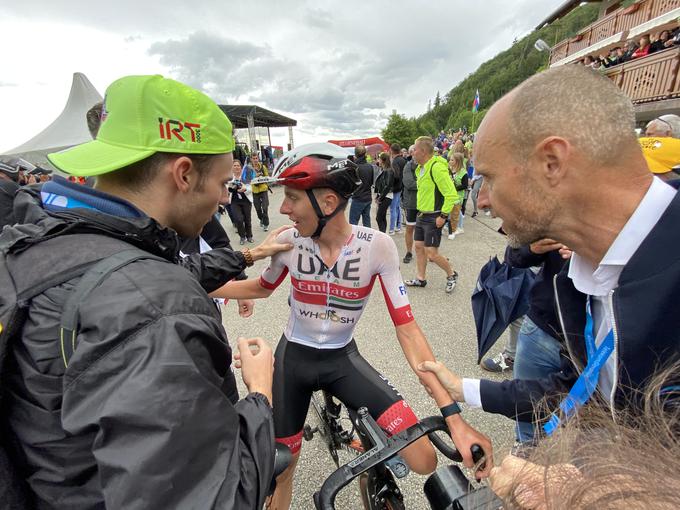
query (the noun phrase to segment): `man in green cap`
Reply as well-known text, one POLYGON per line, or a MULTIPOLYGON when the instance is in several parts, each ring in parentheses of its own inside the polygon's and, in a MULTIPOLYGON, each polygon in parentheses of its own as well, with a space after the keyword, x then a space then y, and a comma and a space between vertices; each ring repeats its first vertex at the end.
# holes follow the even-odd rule
POLYGON ((215 103, 199 91, 160 76, 130 76, 117 80, 107 89, 97 140, 48 156, 53 165, 70 175, 97 178, 93 189, 57 177, 37 190, 19 191, 14 206, 23 216, 0 236, 0 274, 9 272, 19 288, 27 266, 41 274, 43 288, 26 306, 24 327, 12 337, 5 369, 6 410, 13 463, 28 486, 28 496, 37 507, 84 508, 261 508, 273 478, 274 440, 271 406, 272 353, 260 338, 239 339, 236 360, 249 394, 239 402, 229 398, 235 382, 230 366, 231 354, 220 316, 208 295, 255 261, 291 247, 274 241, 281 229, 272 232, 262 245, 239 253, 221 249, 180 260, 178 236, 195 238, 214 213, 231 177, 233 141, 231 123, 215 103), (132 250, 143 255, 106 273, 85 295, 78 292, 91 275, 85 268, 132 250), (78 296, 74 327, 68 320, 74 296, 78 296))

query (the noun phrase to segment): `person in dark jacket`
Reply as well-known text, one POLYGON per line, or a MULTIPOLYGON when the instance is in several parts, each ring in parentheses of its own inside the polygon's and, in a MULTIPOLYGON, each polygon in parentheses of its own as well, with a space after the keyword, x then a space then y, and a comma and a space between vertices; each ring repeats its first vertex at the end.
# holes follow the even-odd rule
MULTIPOLYGON (((480 194, 480 205, 490 207, 495 215, 503 219, 503 228, 514 243, 527 244, 548 237, 574 250, 568 265, 555 277, 553 286, 564 354, 559 371, 539 380, 481 381, 479 391, 485 410, 520 419, 531 419, 535 411, 548 420, 544 427, 548 434, 558 426, 561 418, 550 411, 578 412, 579 405, 572 406, 562 397, 569 391, 578 402, 601 398, 614 412, 625 408, 630 414, 643 413, 639 391, 660 366, 680 360, 680 315, 671 311, 680 298, 680 253, 677 249, 677 226, 680 219, 680 197, 675 188, 653 176, 647 165, 636 137, 633 105, 628 97, 610 80, 579 66, 566 66, 535 75, 495 104, 481 123, 475 146, 476 169, 486 180, 480 194), (524 126, 520 145, 511 143, 514 126, 524 126), (542 400, 548 407, 534 405, 542 400)), ((463 397, 463 383, 440 364, 428 367, 448 382, 454 398, 463 397)))
POLYGON ((261 508, 272 482, 274 451, 272 411, 270 406, 273 356, 262 339, 240 339, 237 357, 249 395, 233 405, 223 388, 232 355, 219 314, 208 295, 257 260, 291 247, 276 244, 274 231, 261 246, 241 252, 219 249, 179 258, 179 237, 195 238, 214 213, 231 174, 233 141, 229 120, 211 99, 192 88, 160 76, 129 76, 116 81, 107 90, 102 123, 96 140, 47 157, 59 170, 79 176, 97 176, 95 189, 76 185, 58 177, 44 184, 40 195, 29 189, 19 191, 14 204, 19 224, 2 232, 0 246, 9 258, 32 255, 37 264, 49 253, 64 253, 53 267, 40 267, 46 276, 135 247, 162 259, 139 259, 111 273, 80 305, 79 326, 69 359, 58 335, 62 310, 80 277, 44 291, 31 301, 23 331, 10 348, 4 407, 18 466, 28 482, 36 508, 261 508), (152 119, 147 125, 137 119, 152 119))
POLYGON ((13 208, 14 195, 20 187, 18 183, 19 176, 19 172, 17 168, 0 161, 0 232, 5 225, 13 225, 15 222, 13 208))
POLYGON ((404 210, 405 224, 405 237, 406 253, 403 259, 403 263, 410 263, 413 257, 413 247, 414 239, 413 239, 417 216, 417 185, 415 172, 418 165, 412 155, 415 147, 413 144, 409 149, 409 156, 403 170, 402 175, 403 192, 402 197, 402 206, 404 210))
POLYGON ((378 225, 378 229, 382 232, 386 232, 387 228, 387 213, 393 199, 394 171, 391 165, 390 156, 385 152, 379 154, 379 165, 380 171, 375 182, 375 199, 377 207, 376 218, 378 225))
POLYGON ((406 159, 401 156, 401 146, 394 142, 390 147, 391 162, 394 175, 393 192, 392 201, 390 205, 390 221, 389 234, 401 231, 402 224, 401 211, 401 196, 403 187, 402 180, 404 166, 406 165, 406 159))
POLYGON ((371 222, 370 215, 372 199, 372 192, 374 177, 373 165, 367 162, 366 157, 366 148, 362 145, 355 145, 355 161, 361 181, 361 185, 354 193, 350 202, 349 219, 350 224, 357 225, 361 218, 363 226, 371 228, 371 222))

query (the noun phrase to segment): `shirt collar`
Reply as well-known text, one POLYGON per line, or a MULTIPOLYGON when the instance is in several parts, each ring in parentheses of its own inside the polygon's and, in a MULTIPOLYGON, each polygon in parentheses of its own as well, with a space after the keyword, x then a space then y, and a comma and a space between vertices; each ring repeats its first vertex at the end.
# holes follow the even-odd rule
POLYGON ((676 190, 659 179, 655 177, 645 195, 604 256, 596 269, 590 263, 576 253, 573 252, 568 274, 577 290, 586 294, 600 296, 606 295, 617 286, 619 277, 623 268, 629 261, 647 236, 659 220, 675 196, 676 190))

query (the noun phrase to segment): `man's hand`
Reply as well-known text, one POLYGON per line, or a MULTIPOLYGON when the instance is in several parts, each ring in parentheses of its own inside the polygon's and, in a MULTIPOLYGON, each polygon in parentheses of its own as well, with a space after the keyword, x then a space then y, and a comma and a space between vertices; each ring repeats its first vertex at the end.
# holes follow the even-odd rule
POLYGON ((548 238, 545 238, 534 242, 530 244, 530 251, 535 254, 544 254, 555 250, 559 250, 565 246, 561 243, 559 243, 552 239, 548 238))
MULTIPOLYGON (((419 370, 425 372, 430 372, 435 374, 440 383, 446 390, 454 401, 461 402, 465 402, 463 391, 462 379, 453 373, 444 365, 440 362, 436 361, 426 361, 417 366, 419 370)), ((426 387, 429 393, 431 393, 430 389, 426 387)))
POLYGON ((562 259, 566 260, 570 259, 573 252, 573 251, 568 248, 564 246, 559 250, 560 256, 561 254, 562 259))
POLYGON ((435 221, 436 226, 438 229, 442 228, 446 221, 445 219, 440 216, 438 216, 435 221))
POLYGON ((237 301, 238 307, 238 311, 239 315, 243 318, 247 318, 252 316, 255 304, 255 301, 250 299, 239 299, 237 301))
POLYGON ((293 227, 290 225, 286 225, 276 229, 269 233, 265 240, 261 244, 250 251, 254 261, 269 257, 277 253, 290 250, 293 248, 293 244, 287 243, 278 243, 276 239, 279 234, 293 227))
POLYGON ((464 421, 460 415, 454 415, 445 419, 454 444, 463 457, 463 462, 466 467, 470 468, 474 467, 474 461, 472 457, 471 448, 475 445, 479 445, 483 450, 485 457, 482 464, 475 474, 479 479, 488 477, 491 472, 493 465, 493 449, 490 439, 485 435, 476 430, 464 421))
POLYGON ((258 392, 264 394, 272 403, 273 365, 274 360, 271 348, 262 338, 251 338, 247 339, 242 337, 238 339, 238 353, 234 354, 235 367, 242 369, 242 377, 243 381, 250 392, 258 392))

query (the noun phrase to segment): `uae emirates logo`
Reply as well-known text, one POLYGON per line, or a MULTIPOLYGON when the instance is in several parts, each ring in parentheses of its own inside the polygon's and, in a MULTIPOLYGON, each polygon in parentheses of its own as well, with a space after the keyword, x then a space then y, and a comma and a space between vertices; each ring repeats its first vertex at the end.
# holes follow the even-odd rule
POLYGON ((186 142, 188 137, 193 143, 201 143, 201 125, 197 123, 187 122, 183 122, 178 120, 158 118, 158 123, 160 138, 166 140, 172 140, 173 137, 182 142, 186 142))

